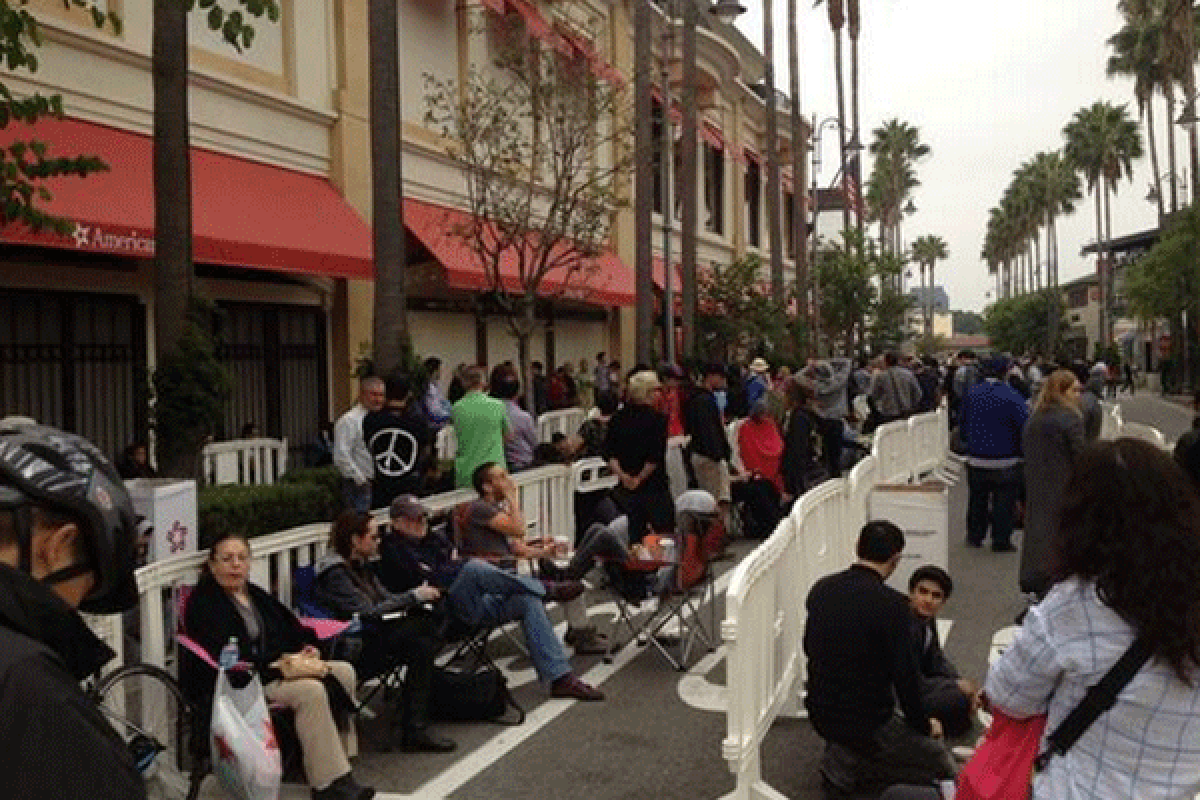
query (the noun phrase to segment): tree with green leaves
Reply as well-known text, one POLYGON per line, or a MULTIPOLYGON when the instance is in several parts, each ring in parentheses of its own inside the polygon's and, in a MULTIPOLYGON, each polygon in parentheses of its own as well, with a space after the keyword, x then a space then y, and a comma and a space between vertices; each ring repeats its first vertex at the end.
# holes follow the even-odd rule
POLYGON ((1133 314, 1146 322, 1165 318, 1170 320, 1173 333, 1171 338, 1176 361, 1184 365, 1184 388, 1192 386, 1192 355, 1195 351, 1194 321, 1200 310, 1200 212, 1195 205, 1190 205, 1174 217, 1160 239, 1149 252, 1125 268, 1125 293, 1133 314))
MULTIPOLYGON (((30 139, 21 139, 0 150, 0 224, 21 223, 36 231, 47 229, 63 234, 71 232, 72 223, 46 213, 42 208, 52 197, 44 182, 49 179, 64 176, 84 177, 94 172, 107 170, 107 166, 98 158, 86 155, 54 153, 32 133, 30 139)), ((43 42, 36 17, 26 7, 28 0, 0 3, 0 61, 10 73, 36 73, 41 65, 37 51, 43 42)), ((0 77, 0 130, 18 122, 32 127, 42 117, 62 117, 64 113, 61 95, 35 93, 25 96, 15 95, 0 77)), ((101 9, 89 0, 63 0, 64 9, 78 8, 87 10, 97 28, 110 27, 116 34, 122 30, 120 18, 101 9)))
POLYGON ((925 337, 932 337, 933 333, 932 306, 931 296, 934 285, 934 270, 937 261, 946 259, 949 255, 945 241, 939 236, 932 234, 927 234, 917 238, 912 245, 912 257, 919 265, 921 273, 923 327, 925 337), (926 269, 928 269, 929 284, 926 290, 926 269))
POLYGON ((843 352, 865 351, 869 338, 875 350, 897 345, 904 338, 904 316, 911 302, 896 289, 906 264, 902 256, 881 250, 852 228, 842 232, 842 240, 818 253, 818 272, 820 280, 823 333, 831 343, 840 341, 843 352))
POLYGON ((450 231, 478 257, 489 287, 488 300, 507 320, 510 333, 516 338, 525 387, 532 386, 530 343, 537 326, 536 308, 544 300, 569 295, 586 298, 597 270, 596 259, 608 243, 614 211, 626 201, 618 190, 618 180, 629 171, 632 155, 626 121, 631 119, 623 86, 599 79, 584 61, 563 59, 534 41, 505 48, 497 58, 494 71, 470 70, 464 83, 426 74, 426 122, 450 142, 449 154, 465 178, 468 220, 450 231))
POLYGON ((1055 289, 1048 289, 999 300, 985 310, 983 325, 994 348, 1017 355, 1044 352, 1049 338, 1048 320, 1062 316, 1062 293, 1055 289))
POLYGON ((1101 344, 1107 346, 1111 340, 1111 307, 1112 284, 1111 254, 1107 244, 1111 237, 1111 209, 1110 194, 1115 194, 1121 177, 1132 180, 1132 163, 1143 155, 1143 144, 1137 125, 1129 116, 1126 105, 1117 106, 1104 101, 1097 101, 1094 105, 1078 110, 1062 131, 1066 141, 1064 154, 1076 170, 1083 173, 1089 189, 1095 194, 1097 238, 1101 280, 1101 344))
POLYGON ((749 255, 725 267, 715 266, 698 275, 698 307, 699 351, 705 358, 725 363, 745 360, 753 355, 762 355, 775 363, 784 355, 790 356, 801 349, 806 339, 802 319, 788 317, 786 305, 775 302, 772 291, 764 289, 760 276, 762 264, 758 255, 749 255))

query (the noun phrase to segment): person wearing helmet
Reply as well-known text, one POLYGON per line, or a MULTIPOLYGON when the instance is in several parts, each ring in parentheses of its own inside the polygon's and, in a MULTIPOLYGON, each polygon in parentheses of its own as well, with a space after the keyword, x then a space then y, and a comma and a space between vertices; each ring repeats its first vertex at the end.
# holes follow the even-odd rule
POLYGON ((78 612, 115 613, 131 608, 138 599, 133 573, 136 521, 131 500, 114 467, 89 441, 27 420, 0 420, 0 765, 5 797, 17 800, 86 798, 93 800, 144 798, 146 789, 124 742, 81 690, 79 683, 113 658, 114 652, 93 634, 78 612))

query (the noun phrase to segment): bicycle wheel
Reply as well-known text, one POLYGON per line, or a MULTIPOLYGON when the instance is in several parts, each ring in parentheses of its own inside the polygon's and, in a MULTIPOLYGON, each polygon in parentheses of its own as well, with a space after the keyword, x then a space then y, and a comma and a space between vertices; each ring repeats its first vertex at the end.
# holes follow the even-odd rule
POLYGON ((156 800, 172 800, 186 798, 189 786, 189 772, 187 762, 190 710, 176 681, 167 671, 152 665, 132 665, 117 669, 100 679, 93 691, 93 698, 97 706, 127 743, 146 782, 147 796, 156 800))

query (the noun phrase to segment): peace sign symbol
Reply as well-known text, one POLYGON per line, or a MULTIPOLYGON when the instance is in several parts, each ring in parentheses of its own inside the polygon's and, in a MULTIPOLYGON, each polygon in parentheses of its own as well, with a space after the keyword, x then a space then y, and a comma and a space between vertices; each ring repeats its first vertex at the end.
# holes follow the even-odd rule
POLYGON ((400 477, 412 470, 416 460, 419 447, 415 437, 403 428, 384 428, 373 435, 369 444, 378 472, 386 477, 400 477))

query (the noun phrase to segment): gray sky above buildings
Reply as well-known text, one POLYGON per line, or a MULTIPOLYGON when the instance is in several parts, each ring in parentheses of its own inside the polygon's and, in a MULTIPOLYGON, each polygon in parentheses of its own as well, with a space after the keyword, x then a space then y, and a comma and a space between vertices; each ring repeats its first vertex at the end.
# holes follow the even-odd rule
MULTIPOLYGON (((860 102, 865 144, 882 121, 896 117, 918 126, 933 155, 917 166, 922 185, 913 193, 917 213, 903 222, 905 243, 926 232, 944 237, 951 257, 937 266, 937 279, 949 292, 952 309, 982 309, 994 284, 979 256, 989 208, 997 204, 1016 167, 1039 151, 1062 147, 1061 131, 1075 111, 1100 99, 1129 104, 1131 115, 1138 117, 1130 80, 1106 78, 1107 40, 1122 24, 1113 0, 861 0, 863 16, 860 44, 860 102)), ((805 115, 836 116, 832 36, 824 6, 813 8, 812 0, 797 0, 801 33, 801 102, 805 115)), ((1148 155, 1135 165, 1133 182, 1122 182, 1112 207, 1114 237, 1156 225, 1155 207, 1145 199, 1152 178, 1148 155)), ((1059 223, 1061 278, 1065 282, 1095 268, 1079 251, 1095 238, 1094 201, 1089 193, 1076 212, 1059 223)), ((789 89, 786 0, 775 0, 776 86, 789 89)), ((755 44, 762 44, 762 3, 741 1, 750 8, 736 24, 755 44)), ((825 132, 820 185, 827 185, 837 168, 836 131, 829 127, 825 132)), ((1155 107, 1161 170, 1167 169, 1163 103, 1155 107)), ((1177 127, 1178 166, 1187 164, 1186 135, 1177 127)), ((849 41, 844 46, 847 116, 849 125, 849 41)))

